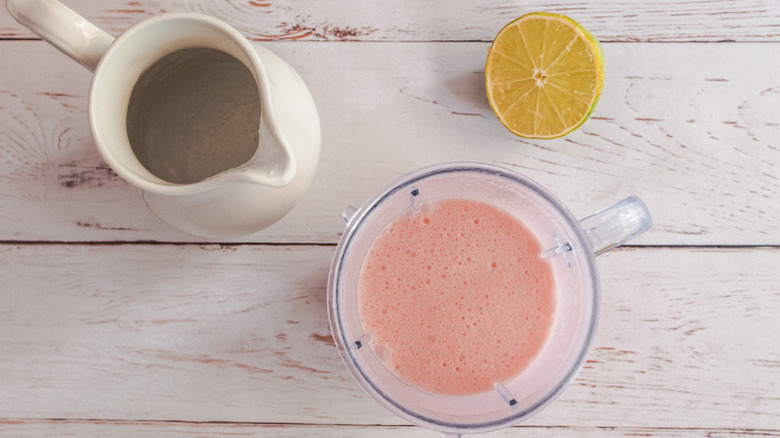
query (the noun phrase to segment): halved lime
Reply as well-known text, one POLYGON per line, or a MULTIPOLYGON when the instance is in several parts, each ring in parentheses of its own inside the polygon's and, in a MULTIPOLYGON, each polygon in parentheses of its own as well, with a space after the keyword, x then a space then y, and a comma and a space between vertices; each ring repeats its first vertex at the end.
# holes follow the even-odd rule
POLYGON ((506 25, 497 35, 488 53, 485 71, 485 83, 489 103, 501 122, 512 132, 520 137, 546 139, 561 137, 576 129, 586 121, 594 109, 602 92, 604 81, 604 58, 599 42, 591 33, 569 17, 552 13, 535 12, 523 16, 506 25))

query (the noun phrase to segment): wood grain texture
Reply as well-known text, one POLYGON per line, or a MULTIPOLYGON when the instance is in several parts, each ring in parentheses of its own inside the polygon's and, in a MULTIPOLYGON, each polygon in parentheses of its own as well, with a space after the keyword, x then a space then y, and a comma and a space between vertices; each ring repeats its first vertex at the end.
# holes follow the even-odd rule
MULTIPOLYGON (((592 118, 583 127, 563 139, 530 142, 513 136, 500 125, 484 98, 483 66, 487 43, 374 43, 330 44, 297 42, 266 44, 297 68, 309 85, 319 108, 323 133, 321 161, 312 187, 291 213, 269 229, 237 241, 335 243, 344 227, 339 213, 349 204, 359 206, 391 181, 416 168, 445 161, 471 160, 491 162, 518 170, 550 189, 580 218, 634 193, 646 201, 654 216, 655 227, 635 243, 659 245, 780 245, 779 149, 780 126, 775 119, 780 112, 779 55, 774 44, 606 44, 607 86, 592 118)), ((43 42, 3 42, 4 53, 16 62, 3 64, 0 80, 0 132, 0 240, 111 241, 191 241, 198 238, 177 232, 154 217, 135 193, 99 157, 89 131, 86 104, 90 74, 43 42), (63 69, 47 68, 54 62, 63 69)))
POLYGON ((0 437, 125 436, 424 437, 438 434, 408 425, 379 406, 347 375, 330 336, 326 311, 326 283, 330 261, 344 225, 340 215, 346 204, 358 206, 394 179, 421 166, 456 160, 484 161, 516 169, 552 190, 579 218, 633 193, 645 199, 654 217, 654 229, 626 246, 599 257, 603 292, 599 331, 588 360, 574 382, 554 404, 522 425, 486 435, 498 437, 780 437, 780 339, 777 334, 780 305, 780 183, 780 76, 780 1, 762 0, 631 2, 626 0, 510 2, 311 0, 64 0, 68 5, 115 36, 143 18, 170 11, 196 11, 219 17, 289 61, 311 87, 324 127, 322 157, 314 183, 298 206, 277 224, 257 234, 221 244, 180 233, 153 216, 133 190, 104 163, 95 149, 86 116, 91 74, 14 22, 0 0, 0 353, 0 437), (605 92, 591 120, 573 134, 554 141, 527 141, 512 136, 499 124, 484 98, 483 69, 489 43, 502 26, 524 13, 539 10, 568 14, 602 40, 608 69, 605 92))
MULTIPOLYGON (((330 246, 60 245, 0 246, 4 289, 0 299, 0 410, 5 419, 71 419, 369 425, 404 425, 372 400, 349 377, 330 338, 325 306, 327 269, 334 249, 330 246)), ((777 249, 730 250, 664 249, 619 249, 599 258, 603 287, 603 306, 599 331, 587 364, 561 398, 525 424, 530 426, 776 430, 780 401, 780 341, 776 335, 780 293, 777 288, 780 253, 777 249)))
MULTIPOLYGON (((113 35, 117 35, 134 23, 162 12, 192 11, 212 15, 233 25, 253 40, 344 41, 490 41, 505 24, 525 13, 536 11, 545 11, 566 14, 579 21, 601 40, 611 42, 635 42, 740 41, 745 42, 780 41, 780 4, 773 0, 676 0, 660 2, 633 2, 626 0, 606 0, 589 2, 559 1, 532 1, 520 3, 508 0, 495 0, 488 2, 467 2, 443 0, 420 2, 414 0, 378 1, 344 0, 237 0, 161 1, 107 0, 64 1, 69 6, 113 35)), ((14 22, 7 13, 0 15, 0 38, 30 38, 35 36, 14 22)))
MULTIPOLYGON (((357 438, 368 437, 386 438, 390 437, 433 438, 438 435, 434 432, 420 428, 404 426, 290 425, 234 423, 230 424, 167 422, 64 420, 23 420, 19 421, 0 421, 0 434, 22 438, 33 438, 75 436, 86 438, 111 436, 115 438, 134 437, 198 437, 251 436, 287 438, 308 436, 321 437, 357 438)), ((606 438, 625 437, 670 438, 725 438, 730 437, 751 438, 780 436, 780 431, 733 429, 728 430, 704 429, 622 428, 542 427, 530 426, 518 426, 482 435, 488 438, 530 437, 561 438, 606 438)))

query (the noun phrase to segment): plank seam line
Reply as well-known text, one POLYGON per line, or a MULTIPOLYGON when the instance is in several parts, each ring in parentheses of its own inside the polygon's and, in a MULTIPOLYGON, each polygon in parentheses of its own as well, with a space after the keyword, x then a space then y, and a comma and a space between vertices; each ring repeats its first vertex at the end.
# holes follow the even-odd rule
MULTIPOLYGON (((455 40, 381 40, 371 39, 355 40, 346 39, 342 40, 338 39, 334 40, 298 40, 294 41, 283 39, 250 39, 251 41, 269 43, 480 43, 491 44, 492 40, 471 39, 455 40)), ((666 40, 662 41, 652 40, 608 39, 599 39, 600 44, 778 44, 780 41, 770 40, 736 40, 732 39, 710 40, 705 39, 701 40, 694 39, 688 40, 666 40)), ((28 37, 0 37, 0 42, 5 41, 9 42, 16 41, 35 41, 42 42, 42 38, 28 37)))
POLYGON ((291 242, 287 243, 277 242, 231 242, 209 241, 198 241, 188 242, 166 241, 143 240, 133 241, 59 241, 37 240, 0 240, 0 246, 33 246, 37 245, 88 246, 119 246, 124 245, 131 246, 135 245, 140 246, 144 245, 155 246, 221 246, 225 247, 244 246, 278 246, 282 247, 293 246, 299 246, 304 247, 308 246, 335 247, 337 243, 309 242, 291 242))
MULTIPOLYGON (((65 246, 141 246, 145 245, 152 246, 217 246, 228 247, 251 246, 287 247, 336 247, 338 243, 316 242, 236 242, 202 241, 187 242, 146 240, 130 241, 60 241, 38 240, 0 240, 0 246, 45 246, 49 245, 54 246, 58 245, 65 246)), ((677 244, 630 244, 621 246, 610 251, 619 251, 627 249, 749 249, 780 249, 780 244, 697 244, 693 245, 677 244)))
MULTIPOLYGON (((368 427, 388 427, 395 428, 399 427, 412 428, 418 427, 411 424, 382 424, 378 423, 366 424, 330 423, 282 422, 223 421, 215 420, 198 421, 194 420, 163 420, 141 419, 102 419, 80 418, 2 418, 0 423, 24 422, 35 423, 46 422, 97 423, 115 423, 119 425, 128 423, 145 424, 161 424, 208 425, 264 426, 279 427, 368 427)), ((637 427, 627 426, 608 426, 544 425, 516 425, 512 428, 541 429, 575 429, 657 431, 725 431, 751 433, 772 433, 780 431, 779 429, 712 427, 697 427, 641 426, 637 427)))

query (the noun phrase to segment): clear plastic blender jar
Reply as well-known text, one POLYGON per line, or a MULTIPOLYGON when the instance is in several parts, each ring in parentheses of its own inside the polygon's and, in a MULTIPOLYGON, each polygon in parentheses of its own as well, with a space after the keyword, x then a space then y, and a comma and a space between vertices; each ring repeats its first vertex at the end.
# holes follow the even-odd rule
POLYGON ((340 241, 331 267, 328 288, 328 302, 331 330, 342 360, 355 380, 384 407, 412 423, 447 434, 477 433, 498 429, 520 422, 542 409, 562 393, 583 365, 596 331, 600 301, 600 288, 595 256, 617 246, 649 229, 651 225, 650 213, 639 198, 631 197, 579 221, 549 192, 531 180, 504 168, 478 163, 447 163, 419 170, 403 177, 378 194, 358 210, 348 208, 345 214, 348 226, 340 241), (541 256, 549 260, 555 277, 556 309, 549 335, 539 354, 529 366, 508 382, 496 382, 493 390, 471 395, 455 396, 430 393, 405 382, 385 367, 372 349, 371 334, 364 330, 358 313, 357 290, 362 263, 372 243, 386 225, 399 215, 428 201, 449 198, 466 198, 489 203, 513 215, 534 233, 544 249, 541 256))

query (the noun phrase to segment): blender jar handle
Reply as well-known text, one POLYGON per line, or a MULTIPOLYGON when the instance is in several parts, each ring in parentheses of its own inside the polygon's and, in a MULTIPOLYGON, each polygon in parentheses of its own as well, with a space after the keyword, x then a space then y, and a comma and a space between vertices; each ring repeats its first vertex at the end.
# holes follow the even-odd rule
POLYGON ((63 52, 93 72, 107 48, 114 41, 113 37, 58 1, 52 0, 6 0, 6 6, 12 16, 20 23, 63 52))
POLYGON ((599 255, 628 241, 650 229, 652 225, 652 219, 648 209, 641 199, 636 196, 631 196, 621 201, 601 210, 579 221, 580 224, 595 255, 599 255))

